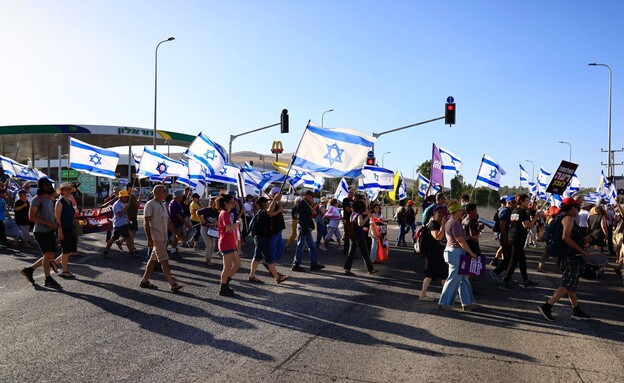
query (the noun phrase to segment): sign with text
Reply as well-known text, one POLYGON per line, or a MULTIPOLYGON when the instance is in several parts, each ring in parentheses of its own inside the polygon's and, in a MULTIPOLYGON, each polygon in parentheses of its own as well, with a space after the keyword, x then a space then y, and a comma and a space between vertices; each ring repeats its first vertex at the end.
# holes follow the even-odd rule
POLYGON ((557 170, 552 177, 551 181, 546 190, 546 193, 550 193, 559 195, 563 194, 567 186, 570 182, 578 166, 579 165, 566 161, 562 161, 557 170))

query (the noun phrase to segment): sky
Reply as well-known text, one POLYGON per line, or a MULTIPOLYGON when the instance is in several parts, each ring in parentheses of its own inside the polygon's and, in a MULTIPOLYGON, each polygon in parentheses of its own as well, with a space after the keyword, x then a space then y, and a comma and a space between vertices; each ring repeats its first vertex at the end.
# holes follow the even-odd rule
MULTIPOLYGON (((309 119, 320 125, 323 111, 325 128, 351 128, 370 135, 443 116, 445 99, 452 95, 457 103, 457 124, 449 128, 440 121, 380 136, 374 146, 378 163, 411 179, 418 165, 431 158, 432 142, 460 156, 464 164, 461 172, 466 183, 474 183, 483 153, 491 156, 508 172, 501 180, 501 185, 519 185, 519 162, 531 173, 533 160, 536 178, 541 165, 550 172, 569 156, 568 141, 572 148, 572 162, 580 164, 577 173, 583 187, 597 186, 608 143, 609 69, 587 66, 589 62, 607 63, 613 71, 612 124, 612 150, 624 148, 622 122, 624 55, 622 48, 624 2, 620 1, 378 1, 357 0, 319 1, 138 1, 0 0, 0 27, 2 58, 0 62, 0 125, 63 124, 112 125, 153 128, 155 45, 173 35, 176 40, 162 44, 158 51, 158 129, 195 135, 201 131, 227 148, 230 136, 277 123, 282 109, 289 109, 290 133, 281 135, 277 127, 240 137, 233 142, 233 152, 249 150, 269 155, 273 140, 282 140, 285 152, 294 152, 309 119)), ((624 161, 624 153, 616 151, 614 164, 624 161)), ((614 175, 623 175, 624 166, 614 166, 614 175)))

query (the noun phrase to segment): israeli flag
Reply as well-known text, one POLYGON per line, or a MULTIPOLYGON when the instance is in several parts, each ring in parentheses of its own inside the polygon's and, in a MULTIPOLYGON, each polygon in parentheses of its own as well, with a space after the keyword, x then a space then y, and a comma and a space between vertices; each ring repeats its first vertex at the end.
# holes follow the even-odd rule
POLYGON ((484 154, 477 179, 476 185, 485 187, 494 190, 498 190, 500 187, 500 176, 506 174, 504 170, 495 160, 488 156, 484 154))
POLYGON ((244 182, 244 187, 248 194, 259 195, 262 189, 259 184, 262 181, 263 177, 261 172, 252 168, 247 162, 244 166, 240 167, 240 173, 244 182))
POLYGON ((617 202, 617 190, 614 183, 613 182, 610 186, 609 192, 608 196, 609 204, 613 206, 616 206, 617 202))
POLYGON ((318 193, 322 188, 325 182, 324 176, 320 175, 315 175, 313 181, 310 185, 306 182, 308 181, 304 181, 304 186, 312 190, 313 192, 318 193))
POLYGON ((288 182, 295 188, 306 186, 306 184, 311 187, 314 183, 314 176, 304 171, 298 170, 291 171, 288 175, 288 182))
POLYGON ((15 174, 15 178, 20 179, 26 181, 36 181, 41 178, 46 178, 50 179, 46 174, 34 168, 30 168, 25 165, 15 162, 13 162, 13 169, 15 174))
POLYGON ((520 163, 519 165, 520 171, 520 186, 523 187, 528 187, 529 183, 529 177, 528 173, 523 167, 520 163))
POLYGON ((564 196, 569 197, 573 197, 580 189, 580 185, 581 187, 580 181, 576 174, 573 174, 573 176, 569 184, 564 193, 564 196))
MULTIPOLYGON (((418 188, 418 192, 419 196, 424 197, 422 198, 426 197, 428 189, 429 189, 430 180, 425 177, 421 174, 419 174, 418 181, 419 185, 418 188)), ((438 186, 432 186, 429 194, 431 195, 435 194, 440 191, 440 187, 438 186)))
POLYGON ((188 186, 199 194, 203 194, 198 191, 198 187, 202 191, 205 185, 205 181, 206 171, 202 164, 192 160, 190 160, 186 163, 187 167, 187 175, 181 176, 177 180, 178 182, 188 186))
POLYGON ((610 185, 604 173, 604 171, 601 171, 601 175, 600 179, 599 186, 596 191, 601 199, 608 199, 608 198, 610 191, 610 185))
POLYGON ((439 152, 441 156, 442 164, 442 171, 448 171, 453 172, 458 175, 463 164, 461 158, 448 150, 439 147, 439 152))
POLYGON ((217 182, 234 185, 238 185, 237 181, 238 175, 240 171, 239 167, 234 166, 230 164, 225 164, 223 168, 215 174, 211 174, 207 173, 206 176, 206 182, 217 182))
POLYGON ((538 188, 538 192, 541 193, 545 192, 545 191, 548 186, 552 172, 548 172, 540 166, 540 171, 537 180, 538 188))
POLYGON ((200 132, 188 148, 185 154, 189 158, 199 162, 207 169, 207 173, 214 175, 221 171, 224 167, 227 161, 226 156, 219 145, 214 142, 201 132, 200 132))
POLYGON ((337 178, 344 177, 355 178, 359 176, 365 163, 368 151, 372 149, 375 139, 352 129, 326 129, 311 125, 307 125, 297 151, 292 160, 292 168, 322 175, 327 178, 337 178))
POLYGON ((368 200, 371 201, 376 200, 379 194, 380 190, 379 188, 370 188, 366 189, 364 183, 364 179, 359 177, 358 182, 358 190, 365 194, 368 200))
POLYGON ((592 204, 596 204, 599 199, 599 196, 597 192, 593 192, 595 193, 590 193, 583 195, 583 200, 587 202, 592 204))
POLYGON ((7 176, 14 178, 16 177, 15 171, 13 167, 14 160, 10 158, 2 156, 0 156, 0 162, 4 172, 7 176))
POLYGON ((530 193, 534 195, 537 195, 538 193, 538 188, 536 183, 530 181, 529 183, 530 193))
POLYGON ((365 165, 362 170, 362 176, 363 190, 374 189, 380 190, 389 191, 393 189, 394 177, 394 172, 388 169, 383 168, 375 166, 365 165))
POLYGON ((113 151, 85 143, 70 136, 69 163, 69 167, 84 173, 101 177, 112 178, 116 178, 115 172, 119 159, 119 154, 113 151))
POLYGON ((340 203, 344 198, 348 197, 349 191, 349 187, 345 179, 343 177, 340 182, 334 195, 334 199, 335 197, 340 203))
POLYGON ((551 194, 549 199, 551 203, 552 206, 561 207, 561 205, 563 197, 560 195, 555 194, 551 194))
POLYGON ((399 171, 400 182, 399 180, 398 195, 398 200, 402 200, 407 198, 407 187, 404 178, 403 178, 401 173, 399 171))
POLYGON ((263 172, 261 175, 262 179, 258 181, 258 186, 263 190, 265 190, 273 184, 276 183, 283 183, 285 179, 285 175, 277 171, 271 171, 267 172, 263 172))
POLYGON ((137 174, 140 178, 161 179, 168 177, 176 177, 183 178, 188 176, 188 169, 186 163, 172 159, 145 146, 137 172, 137 174))

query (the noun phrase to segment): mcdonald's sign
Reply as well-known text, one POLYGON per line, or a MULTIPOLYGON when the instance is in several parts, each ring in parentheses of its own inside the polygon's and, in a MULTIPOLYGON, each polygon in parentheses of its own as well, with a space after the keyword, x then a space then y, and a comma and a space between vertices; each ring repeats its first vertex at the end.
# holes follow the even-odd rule
POLYGON ((282 143, 281 141, 273 141, 272 145, 271 152, 275 154, 278 154, 283 152, 283 148, 282 143))

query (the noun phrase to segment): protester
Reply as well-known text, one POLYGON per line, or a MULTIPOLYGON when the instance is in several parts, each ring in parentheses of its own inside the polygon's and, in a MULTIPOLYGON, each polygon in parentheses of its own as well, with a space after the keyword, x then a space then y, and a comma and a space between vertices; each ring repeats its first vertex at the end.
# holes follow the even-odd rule
POLYGON ((338 208, 338 201, 336 198, 332 198, 329 202, 330 205, 328 209, 325 214, 325 217, 329 219, 327 235, 325 236, 324 241, 320 246, 319 249, 326 251, 329 249, 327 247, 331 241, 333 237, 335 237, 340 250, 341 244, 342 236, 339 229, 340 219, 340 211, 338 208))
POLYGON ((134 255, 138 252, 134 246, 134 239, 138 230, 138 212, 139 206, 143 196, 141 191, 138 198, 134 195, 134 190, 131 184, 129 182, 126 186, 126 191, 129 193, 128 208, 127 212, 129 221, 128 227, 132 245, 132 247, 127 243, 128 248, 130 254, 134 255))
POLYGON ((588 230, 591 237, 591 245, 601 249, 601 251, 604 251, 604 247, 606 244, 606 240, 608 236, 608 224, 607 215, 602 205, 597 205, 589 211, 588 224, 588 230))
POLYGON ((270 199, 276 202, 272 204, 272 211, 277 211, 277 214, 271 217, 271 226, 273 234, 271 239, 270 248, 274 261, 278 263, 284 253, 284 244, 282 236, 282 231, 286 228, 283 213, 284 209, 281 202, 282 196, 280 188, 275 187, 270 191, 269 198, 270 199))
POLYGON ((243 217, 244 221, 244 228, 242 234, 242 241, 244 241, 249 234, 250 230, 249 229, 249 224, 255 212, 254 205, 254 196, 248 194, 245 199, 245 203, 243 205, 244 209, 244 213, 243 217))
POLYGON ((300 203, 304 199, 299 196, 294 199, 292 210, 291 208, 291 219, 292 217, 291 225, 292 229, 291 234, 285 246, 285 251, 289 251, 292 244, 297 242, 298 215, 298 211, 300 203))
POLYGON ((279 214, 277 211, 272 211, 268 207, 269 200, 265 197, 260 197, 257 201, 260 210, 256 214, 256 227, 254 237, 255 248, 253 258, 251 264, 249 278, 250 282, 260 283, 262 282, 255 274, 260 263, 263 263, 274 278, 276 283, 280 284, 288 279, 288 277, 277 272, 270 249, 270 243, 272 235, 270 217, 279 214))
POLYGON ((471 250, 465 239, 465 233, 461 225, 461 221, 463 214, 461 204, 454 202, 448 206, 448 211, 451 216, 450 220, 445 224, 444 230, 447 242, 444 252, 444 258, 449 267, 449 274, 443 287, 438 306, 439 310, 451 309, 459 290, 460 299, 463 311, 471 311, 476 307, 474 297, 469 280, 468 276, 464 275, 459 275, 460 257, 467 253, 473 258, 477 259, 477 254, 471 250))
POLYGON ((407 201, 405 221, 406 223, 406 234, 409 233, 410 228, 412 232, 412 239, 416 229, 416 213, 417 208, 414 204, 414 200, 409 200, 407 201))
POLYGON ((56 243, 57 239, 55 233, 60 225, 56 222, 54 214, 54 201, 53 196, 55 192, 51 181, 47 177, 43 177, 38 180, 37 196, 33 198, 29 211, 29 220, 34 223, 34 235, 43 255, 43 256, 30 266, 22 269, 21 272, 31 284, 35 283, 33 276, 34 270, 38 267, 43 265, 45 280, 44 287, 62 288, 60 284, 52 278, 50 274, 51 262, 54 258, 56 254, 56 243))
POLYGON ((318 263, 317 260, 317 252, 312 234, 312 230, 314 230, 314 222, 312 218, 312 206, 314 203, 314 193, 309 190, 305 192, 303 200, 299 203, 298 212, 299 219, 298 222, 298 230, 297 245, 291 271, 303 272, 307 271, 301 265, 302 258, 304 247, 307 245, 310 255, 310 270, 314 271, 323 269, 325 266, 318 263))
POLYGON ((313 211, 313 216, 315 220, 316 224, 316 231, 317 231, 315 243, 316 247, 320 247, 322 239, 327 235, 327 226, 325 220, 325 214, 327 210, 327 198, 324 196, 321 198, 319 203, 314 206, 313 211))
POLYGON ((126 241, 129 249, 133 249, 135 247, 129 232, 129 220, 127 211, 128 209, 129 193, 125 190, 121 190, 118 194, 118 200, 113 205, 113 212, 114 216, 113 221, 113 227, 114 231, 111 239, 107 241, 106 246, 103 252, 107 257, 111 246, 121 237, 126 241))
POLYGON ((173 224, 173 228, 171 242, 171 249, 170 254, 178 256, 178 246, 179 242, 183 242, 186 237, 185 228, 189 228, 191 227, 190 223, 186 221, 185 215, 182 202, 186 196, 184 191, 180 190, 176 190, 173 197, 168 206, 168 211, 169 217, 173 224))
POLYGON ((70 182, 63 182, 59 188, 60 196, 55 205, 54 209, 55 221, 59 224, 58 233, 58 240, 61 242, 62 254, 52 261, 52 267, 58 272, 57 266, 60 261, 63 271, 59 276, 66 278, 76 278, 69 270, 68 258, 77 251, 77 238, 74 232, 74 207, 70 198, 71 194, 75 189, 70 182))
POLYGON ((432 238, 425 239, 429 245, 425 254, 424 263, 424 269, 425 276, 419 298, 421 300, 434 300, 427 295, 428 288, 432 282, 439 279, 443 287, 448 277, 448 265, 445 261, 444 256, 444 252, 446 245, 446 238, 444 229, 447 221, 444 210, 442 206, 435 206, 434 213, 429 223, 425 224, 428 230, 420 235, 428 235, 432 238))
POLYGON ((500 230, 498 236, 500 245, 502 249, 503 259, 495 269, 490 270, 490 274, 497 282, 502 282, 501 274, 508 269, 508 267, 511 261, 512 243, 511 239, 509 237, 509 233, 511 222, 511 216, 512 212, 516 207, 516 203, 515 196, 508 196, 506 199, 506 206, 499 209, 497 213, 500 230))
POLYGON ((6 236, 6 231, 4 221, 11 216, 8 213, 8 209, 6 199, 6 190, 0 188, 0 244, 5 245, 9 244, 8 240, 6 236))
POLYGON ((355 225, 355 237, 350 242, 350 246, 347 258, 344 265, 344 274, 350 276, 355 275, 351 271, 352 263, 357 249, 359 249, 369 274, 374 274, 378 272, 378 270, 374 268, 370 258, 368 245, 365 238, 368 236, 370 213, 366 207, 365 201, 357 200, 352 203, 352 212, 350 218, 351 222, 355 225))
POLYGON ((220 281, 221 285, 219 294, 223 296, 234 296, 234 291, 230 288, 229 284, 233 276, 239 268, 241 263, 239 251, 237 248, 236 230, 238 230, 236 226, 232 221, 229 212, 235 206, 236 202, 234 198, 231 194, 226 194, 218 197, 216 201, 220 211, 218 219, 218 232, 219 230, 218 246, 220 251, 223 256, 223 268, 220 281))
POLYGON ((352 224, 350 218, 352 212, 352 208, 351 206, 354 200, 355 194, 353 190, 349 190, 348 194, 349 195, 342 200, 342 215, 343 225, 345 232, 344 238, 343 255, 347 256, 350 248, 350 244, 351 240, 347 234, 347 226, 352 224))
POLYGON ((552 315, 552 308, 566 293, 573 309, 572 319, 579 320, 587 320, 592 318, 589 315, 582 311, 578 302, 577 295, 577 289, 580 275, 584 266, 583 258, 589 254, 585 248, 585 239, 584 234, 575 220, 578 214, 580 207, 577 201, 570 197, 565 197, 561 204, 561 213, 563 217, 561 221, 563 228, 561 250, 560 248, 564 271, 560 287, 557 288, 550 299, 544 304, 538 307, 539 311, 544 318, 549 321, 553 321, 557 319, 552 315))
POLYGON ((190 219, 192 228, 194 229, 194 233, 191 240, 187 244, 196 251, 199 245, 199 240, 201 233, 201 222, 197 212, 200 208, 199 201, 200 197, 198 193, 193 193, 191 197, 191 201, 189 205, 190 219))
POLYGON ((399 206, 395 213, 394 218, 397 223, 399 227, 399 233, 397 238, 396 247, 402 246, 406 246, 405 237, 406 234, 409 229, 408 228, 406 220, 406 202, 404 199, 399 201, 399 206))
POLYGON ((509 237, 511 244, 511 259, 504 278, 501 283, 500 288, 506 290, 513 290, 514 286, 510 282, 516 267, 519 266, 523 281, 521 284, 525 289, 534 288, 539 284, 528 279, 526 260, 524 249, 528 232, 536 223, 539 218, 537 213, 531 221, 526 210, 529 208, 529 196, 525 194, 517 194, 515 197, 517 207, 512 211, 510 216, 509 237))
POLYGON ((586 201, 581 204, 581 209, 578 215, 578 223, 582 231, 585 235, 588 235, 588 227, 589 211, 593 205, 586 201))
POLYGON ((447 199, 445 194, 441 191, 437 193, 436 192, 435 199, 436 203, 430 205, 425 209, 423 210, 422 219, 423 224, 425 224, 425 222, 429 222, 431 218, 433 215, 433 208, 438 205, 443 206, 446 208, 447 199))
POLYGON ((493 231, 495 232, 496 238, 499 242, 499 246, 497 250, 493 259, 490 264, 491 266, 496 267, 500 265, 504 258, 503 249, 502 245, 500 245, 500 215, 501 209, 506 208, 507 202, 506 203, 507 196, 501 196, 499 201, 500 205, 496 212, 494 216, 494 224, 493 231))
POLYGON ((378 261, 377 257, 380 247, 383 248, 386 237, 387 231, 387 225, 381 212, 381 206, 377 203, 373 203, 371 210, 370 230, 372 234, 372 241, 370 254, 370 258, 373 264, 380 264, 384 262, 379 260, 378 261), (379 238, 375 233, 375 228, 379 234, 379 238))
MULTIPOLYGON (((541 257, 537 267, 537 272, 544 273, 546 272, 545 268, 545 264, 550 256, 556 256, 557 263, 556 268, 557 266, 557 272, 561 271, 560 270, 560 262, 561 262, 560 258, 553 254, 550 254, 547 246, 545 246, 541 257)), ((545 226, 547 227, 552 224, 553 221, 557 216, 560 212, 559 208, 555 206, 551 206, 545 214, 546 218, 545 226)), ((581 230, 585 236, 586 230, 581 229, 581 230)))
POLYGON ((31 247, 33 240, 30 234, 30 226, 31 222, 29 221, 28 216, 30 204, 27 198, 27 192, 24 190, 19 190, 17 194, 18 198, 14 204, 14 215, 16 224, 19 230, 19 235, 15 239, 13 243, 15 245, 17 245, 19 239, 21 239, 25 247, 31 247))
POLYGON ((157 289, 158 287, 150 282, 149 278, 157 263, 160 263, 162 272, 170 287, 171 291, 175 292, 183 288, 183 285, 174 281, 170 271, 167 247, 168 236, 167 231, 167 227, 171 225, 167 211, 163 202, 167 196, 167 192, 164 185, 156 185, 153 190, 154 198, 147 202, 144 208, 144 229, 146 234, 148 247, 151 249, 150 257, 140 283, 140 288, 157 289))
POLYGON ((215 197, 211 197, 208 206, 200 209, 196 212, 198 217, 200 220, 201 227, 200 232, 205 244, 205 259, 207 264, 210 265, 218 237, 218 225, 217 221, 219 216, 219 212, 216 208, 215 201, 215 197))

